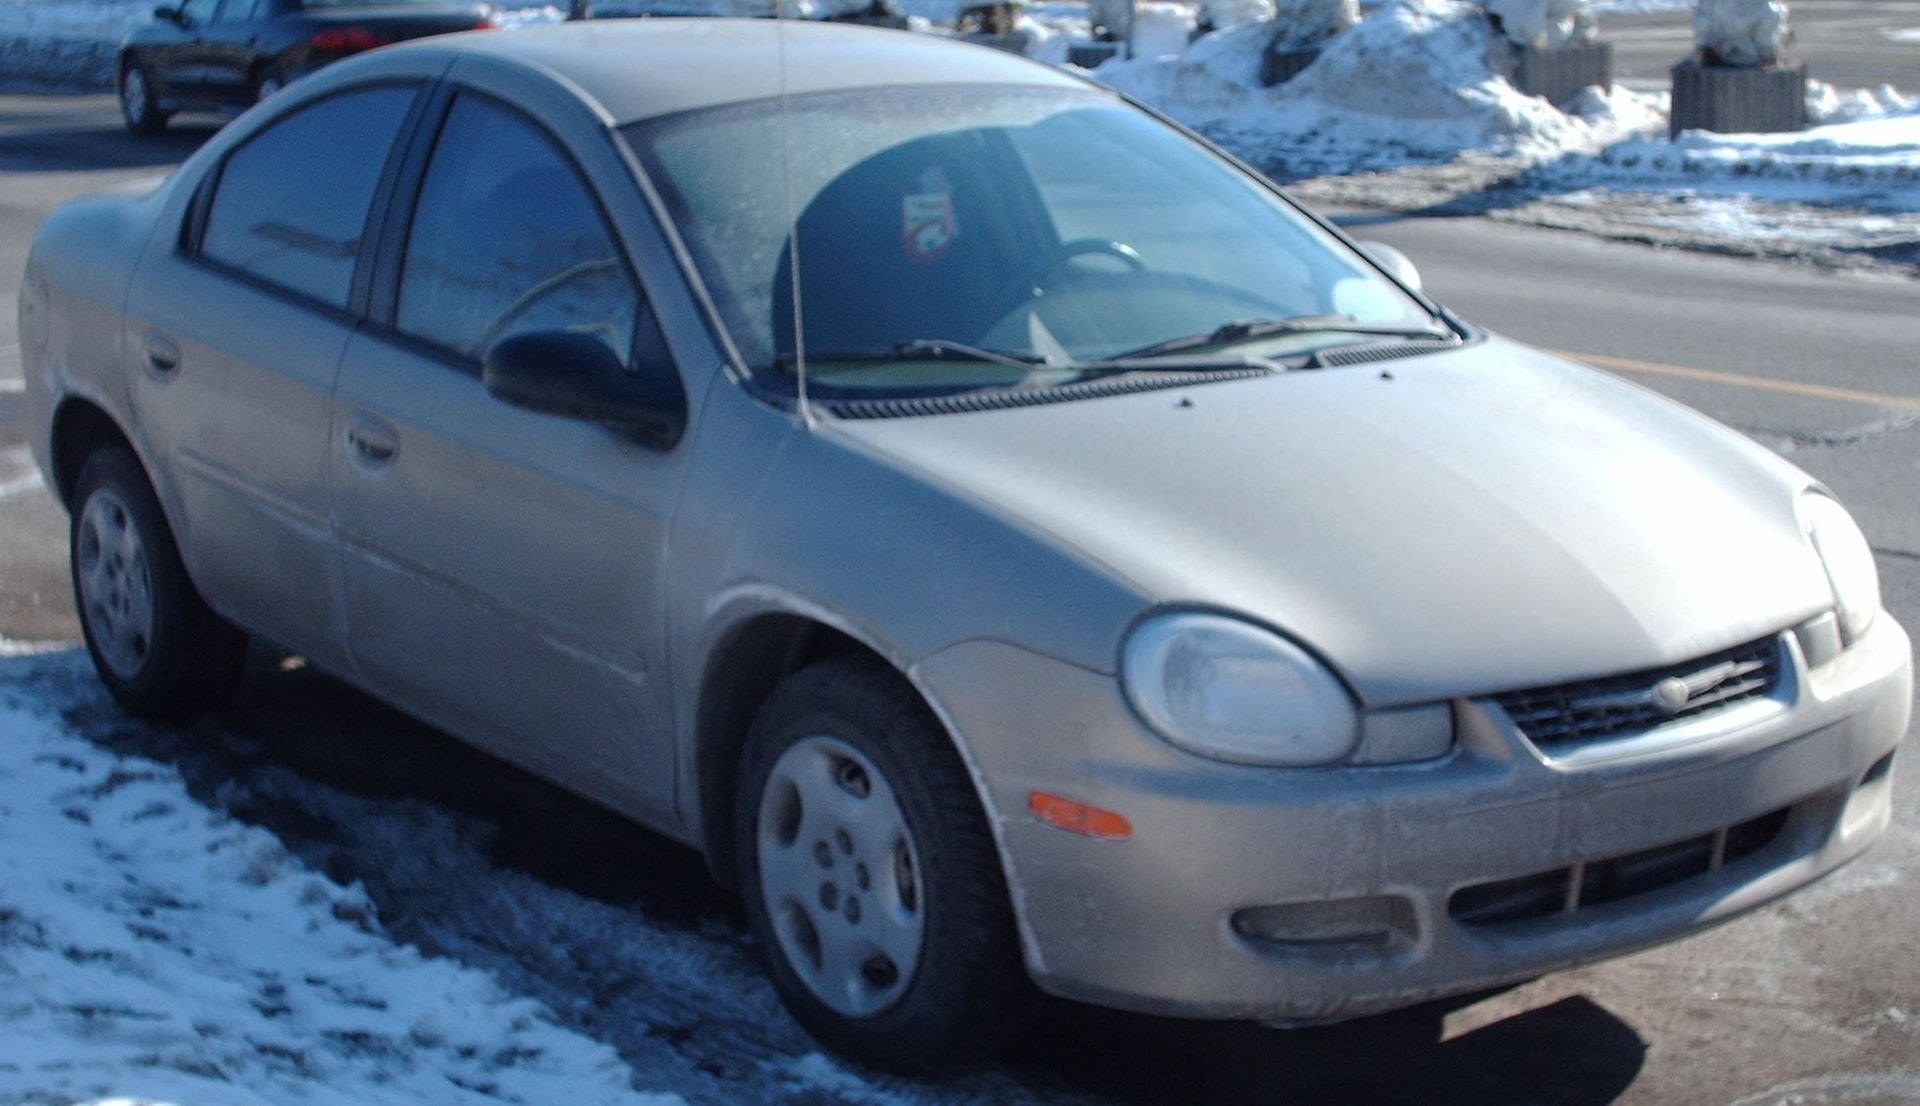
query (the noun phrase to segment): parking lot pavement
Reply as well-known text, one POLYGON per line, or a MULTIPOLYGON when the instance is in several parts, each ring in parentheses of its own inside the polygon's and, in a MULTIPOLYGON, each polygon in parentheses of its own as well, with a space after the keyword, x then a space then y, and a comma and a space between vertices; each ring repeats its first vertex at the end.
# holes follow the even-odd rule
MULTIPOLYGON (((1790 5, 1790 23, 1795 33, 1789 60, 1807 63, 1809 77, 1843 88, 1870 88, 1890 83, 1910 94, 1920 92, 1920 11, 1920 0, 1795 0, 1790 5)), ((1637 15, 1601 15, 1600 38, 1615 45, 1616 80, 1640 90, 1666 90, 1670 85, 1668 69, 1692 51, 1691 6, 1672 11, 1637 15)))

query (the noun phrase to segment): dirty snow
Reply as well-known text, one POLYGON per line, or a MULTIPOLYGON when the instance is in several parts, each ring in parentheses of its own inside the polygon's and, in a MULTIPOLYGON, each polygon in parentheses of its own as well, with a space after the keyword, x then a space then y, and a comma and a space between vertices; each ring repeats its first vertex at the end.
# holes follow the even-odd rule
POLYGON ((1261 165, 1289 177, 1389 168, 1414 162, 1445 160, 1468 148, 1549 156, 1570 149, 1592 149, 1660 122, 1655 100, 1618 89, 1592 103, 1588 112, 1570 114, 1515 90, 1487 61, 1497 54, 1497 38, 1478 5, 1460 0, 1399 0, 1374 11, 1353 28, 1329 41, 1316 61, 1292 80, 1275 88, 1262 88, 1258 79, 1266 28, 1247 26, 1204 37, 1178 58, 1114 60, 1096 70, 1097 78, 1186 122, 1261 165))
POLYGON ((1807 101, 1814 128, 1790 135, 1687 134, 1668 142, 1666 94, 1591 88, 1560 108, 1516 91, 1501 71, 1505 52, 1477 5, 1459 0, 1391 0, 1327 44, 1318 60, 1286 84, 1269 90, 1257 82, 1264 34, 1253 26, 1204 37, 1178 57, 1110 61, 1095 76, 1187 123, 1317 201, 1386 207, 1449 209, 1705 248, 1812 256, 1825 263, 1872 265, 1920 254, 1920 99, 1893 87, 1846 91, 1811 81, 1807 101))
POLYGON ((0 642, 0 1105, 57 1106, 120 1097, 186 1106, 460 1106, 790 1102, 842 1106, 1064 1106, 1096 1100, 1069 1090, 1032 1091, 1017 1073, 995 1068, 931 1083, 868 1074, 829 1058, 781 1009, 725 896, 695 853, 538 782, 297 665, 253 673, 221 718, 180 729, 143 726, 111 705, 80 648, 0 642))
MULTIPOLYGON (((267 833, 196 803, 172 768, 153 761, 110 754, 6 694, 0 708, 0 1102, 37 1105, 119 1097, 219 1106, 298 1101, 321 1106, 490 1102, 667 1105, 681 1098, 636 1092, 633 1074, 610 1047, 557 1026, 541 1004, 507 992, 489 975, 395 942, 380 931, 365 893, 308 870, 267 833)), ((0 655, 25 653, 17 644, 0 642, 0 655)))

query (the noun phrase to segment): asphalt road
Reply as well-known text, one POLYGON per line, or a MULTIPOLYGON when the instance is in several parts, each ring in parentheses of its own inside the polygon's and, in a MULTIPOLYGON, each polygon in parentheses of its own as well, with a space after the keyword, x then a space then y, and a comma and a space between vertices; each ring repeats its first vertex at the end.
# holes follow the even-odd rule
MULTIPOLYGON (((1912 95, 1920 84, 1920 0, 1791 0, 1789 22, 1795 34, 1788 60, 1807 64, 1809 77, 1843 88, 1868 88, 1890 83, 1912 95)), ((1616 80, 1642 90, 1669 88, 1668 69, 1693 51, 1690 9, 1640 15, 1607 15, 1600 17, 1600 37, 1615 46, 1616 80)))
MULTIPOLYGON (((1284 1034, 1249 1026, 1198 1025, 1070 1008, 1062 1011, 994 1077, 1028 1095, 1136 1103, 1367 1100, 1688 1103, 1920 1103, 1920 767, 1897 773, 1896 829, 1868 858, 1792 900, 1686 942, 1488 997, 1323 1029, 1284 1034)), ((1855 511, 1877 549, 1889 610, 1912 629, 1920 620, 1920 284, 1866 281, 1772 265, 1674 253, 1474 220, 1403 219, 1362 213, 1346 220, 1358 234, 1390 241, 1414 257, 1437 297, 1474 319, 1519 338, 1589 359, 1744 429, 1830 484, 1855 511)), ((106 100, 0 97, 0 301, 13 302, 32 226, 59 199, 166 167, 204 137, 205 130, 145 141, 121 135, 106 100)), ((65 583, 61 511, 32 481, 20 449, 14 319, 0 312, 0 637, 70 640, 75 634, 65 583)), ((396 724, 377 707, 328 681, 307 679, 287 698, 256 690, 217 724, 347 791, 363 786, 368 760, 394 756, 396 724), (355 759, 362 731, 381 735, 355 759)), ((593 816, 563 809, 558 817, 498 817, 517 864, 558 884, 580 885, 549 833, 593 816)), ((636 892, 653 912, 725 917, 712 892, 662 881, 636 892)), ((662 867, 697 882, 697 867, 682 850, 654 843, 662 867)), ((427 737, 411 757, 428 781, 449 755, 427 737)))

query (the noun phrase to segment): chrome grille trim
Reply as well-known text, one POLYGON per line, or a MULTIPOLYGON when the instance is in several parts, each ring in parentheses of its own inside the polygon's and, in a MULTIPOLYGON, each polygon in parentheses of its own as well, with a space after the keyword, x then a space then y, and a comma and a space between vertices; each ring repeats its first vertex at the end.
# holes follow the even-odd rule
POLYGON ((1507 693, 1492 697, 1526 738, 1547 754, 1558 755, 1593 744, 1629 738, 1672 724, 1774 694, 1781 687, 1785 658, 1778 634, 1677 665, 1617 676, 1507 693))

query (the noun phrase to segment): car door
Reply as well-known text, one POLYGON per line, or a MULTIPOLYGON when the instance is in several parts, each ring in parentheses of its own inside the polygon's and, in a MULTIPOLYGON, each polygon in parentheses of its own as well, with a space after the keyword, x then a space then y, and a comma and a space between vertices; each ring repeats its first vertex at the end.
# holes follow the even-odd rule
POLYGON ((421 92, 421 83, 398 82, 355 88, 298 107, 272 120, 233 149, 207 177, 179 246, 152 250, 134 275, 125 315, 131 399, 142 430, 177 488, 176 527, 192 577, 213 605, 249 628, 323 662, 345 661, 327 488, 332 386, 342 353, 355 326, 353 303, 366 229, 389 162, 421 92))
POLYGON ((255 99, 254 88, 259 57, 256 44, 261 28, 255 9, 271 7, 267 0, 223 0, 217 15, 206 29, 200 49, 203 63, 203 82, 208 98, 217 103, 232 106, 250 105, 255 99))
POLYGON ((455 95, 421 171, 410 219, 389 221, 396 248, 382 326, 371 326, 350 341, 335 396, 333 478, 352 658, 365 681, 400 703, 552 778, 631 809, 667 810, 672 798, 671 726, 663 661, 661 566, 677 457, 598 424, 526 411, 489 396, 480 377, 480 357, 491 344, 510 335, 557 328, 595 335, 626 360, 638 344, 661 352, 645 360, 670 368, 658 326, 589 180, 559 141, 533 118, 477 92, 455 95))
POLYGON ((161 98, 170 102, 202 103, 205 95, 205 35, 218 10, 220 0, 185 0, 176 8, 177 16, 168 22, 163 39, 142 45, 139 54, 148 67, 161 98))

